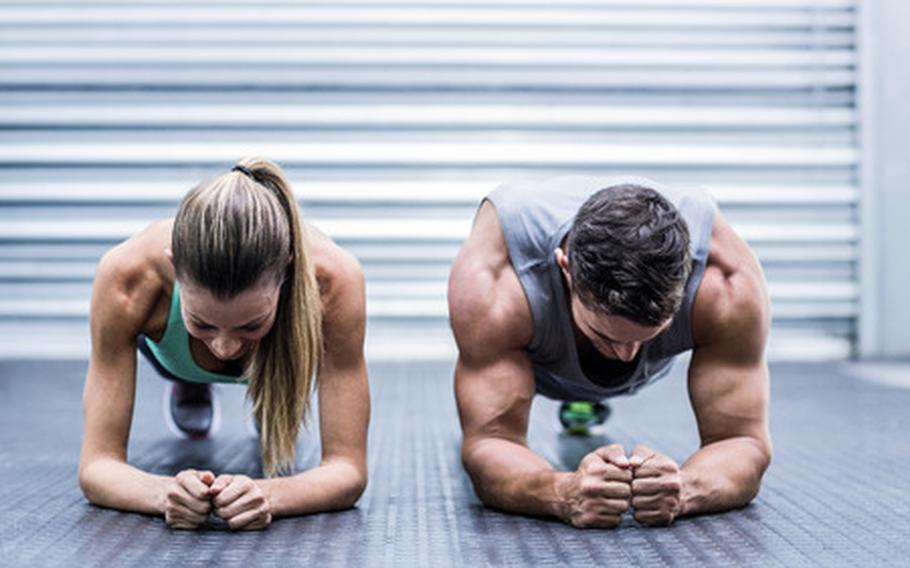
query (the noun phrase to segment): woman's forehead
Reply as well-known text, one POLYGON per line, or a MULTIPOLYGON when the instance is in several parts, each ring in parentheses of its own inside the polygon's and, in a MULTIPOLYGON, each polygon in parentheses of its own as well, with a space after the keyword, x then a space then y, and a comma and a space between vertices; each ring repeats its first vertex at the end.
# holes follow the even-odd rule
POLYGON ((219 298, 202 287, 189 285, 181 288, 181 303, 185 311, 191 315, 205 319, 207 323, 219 325, 232 325, 239 321, 245 323, 272 314, 280 292, 279 286, 271 285, 255 286, 228 299, 219 298))

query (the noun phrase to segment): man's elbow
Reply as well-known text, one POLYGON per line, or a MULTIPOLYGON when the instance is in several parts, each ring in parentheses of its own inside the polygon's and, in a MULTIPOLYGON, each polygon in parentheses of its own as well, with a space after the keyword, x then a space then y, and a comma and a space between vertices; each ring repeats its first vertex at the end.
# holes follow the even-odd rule
POLYGON ((773 452, 770 440, 765 440, 761 441, 756 441, 756 453, 753 479, 745 488, 742 505, 746 505, 752 502, 757 496, 760 490, 763 477, 771 462, 773 452))
POLYGON ((757 456, 756 460, 758 473, 759 482, 771 463, 773 452, 772 444, 770 438, 764 438, 756 441, 757 456))
POLYGON ((483 475, 485 463, 482 452, 475 440, 471 442, 463 442, 461 454, 462 464, 471 481, 474 492, 478 499, 485 505, 491 507, 497 507, 496 492, 490 490, 490 484, 485 480, 485 476, 483 475))

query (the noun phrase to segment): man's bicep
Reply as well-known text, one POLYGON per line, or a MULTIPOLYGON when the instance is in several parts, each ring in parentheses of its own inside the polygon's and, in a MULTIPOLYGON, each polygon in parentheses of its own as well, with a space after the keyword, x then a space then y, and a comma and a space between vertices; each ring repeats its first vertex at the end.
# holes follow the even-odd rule
POLYGON ((459 357, 455 372, 455 391, 463 431, 466 442, 471 438, 497 437, 523 443, 526 435, 531 404, 535 392, 532 368, 526 352, 522 350, 509 350, 500 355, 478 364, 463 356, 459 357))
POLYGON ((730 360, 720 347, 697 349, 693 355, 689 372, 689 395, 698 424, 699 431, 703 445, 729 438, 746 436, 765 444, 770 444, 768 430, 769 375, 767 365, 763 358, 745 362, 730 360))

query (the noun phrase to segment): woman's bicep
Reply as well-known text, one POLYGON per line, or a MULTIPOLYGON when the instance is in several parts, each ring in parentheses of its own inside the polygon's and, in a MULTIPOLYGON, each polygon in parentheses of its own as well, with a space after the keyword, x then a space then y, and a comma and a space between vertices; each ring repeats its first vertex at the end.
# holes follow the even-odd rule
POLYGON ((365 315, 360 309, 348 307, 348 313, 343 315, 347 322, 331 322, 327 327, 331 328, 333 323, 340 324, 337 329, 329 331, 325 336, 326 345, 324 358, 319 371, 318 387, 320 428, 323 448, 323 459, 330 459, 334 456, 343 456, 365 463, 366 442, 370 411, 370 400, 367 369, 363 351, 365 320, 365 315))
POLYGON ((136 339, 142 327, 145 315, 136 310, 136 303, 123 293, 119 275, 106 254, 99 266, 94 285, 90 316, 91 352, 83 396, 84 425, 82 455, 83 462, 99 457, 107 456, 125 460, 134 400, 137 359, 136 352, 136 339))
POLYGON ((126 461, 127 445, 134 403, 136 366, 135 340, 128 342, 124 342, 119 352, 93 348, 83 393, 83 404, 84 424, 82 454, 83 463, 101 457, 110 457, 126 461))

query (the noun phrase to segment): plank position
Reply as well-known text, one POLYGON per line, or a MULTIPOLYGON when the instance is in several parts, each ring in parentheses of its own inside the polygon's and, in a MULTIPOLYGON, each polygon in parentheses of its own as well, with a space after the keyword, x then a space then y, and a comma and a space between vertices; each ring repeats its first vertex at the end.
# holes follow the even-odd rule
POLYGON ((771 313, 763 273, 753 252, 723 218, 703 189, 666 187, 644 178, 600 179, 571 176, 536 182, 500 185, 481 203, 470 234, 454 262, 449 281, 450 319, 459 352, 455 373, 455 389, 463 433, 462 460, 479 498, 488 506, 528 515, 553 516, 578 527, 616 527, 629 509, 642 525, 670 525, 679 516, 722 511, 747 504, 755 497, 772 454, 768 425, 768 372, 764 351, 771 313), (535 394, 563 401, 560 420, 575 433, 606 419, 605 398, 632 393, 667 373, 675 356, 691 349, 687 388, 701 438, 700 448, 681 465, 658 451, 638 444, 628 453, 618 444, 598 448, 584 457, 575 471, 559 472, 527 446, 528 415, 535 394))
POLYGON ((91 355, 84 392, 84 431, 79 472, 80 487, 89 502, 107 507, 163 516, 171 528, 196 529, 213 513, 222 518, 234 529, 263 529, 276 517, 353 507, 367 484, 366 448, 369 413, 369 393, 363 353, 365 300, 363 272, 355 258, 318 231, 302 222, 294 195, 279 167, 266 159, 246 158, 227 173, 198 185, 185 196, 175 219, 160 221, 105 253, 97 268, 91 306, 91 355), (252 479, 244 475, 186 469, 173 476, 150 474, 126 462, 136 383, 137 349, 170 381, 165 418, 180 435, 192 438, 206 437, 217 427, 219 408, 210 383, 245 383, 259 433, 265 479, 252 479), (301 423, 309 417, 311 392, 318 393, 322 457, 320 466, 292 476, 276 476, 293 470, 297 437, 301 423))

